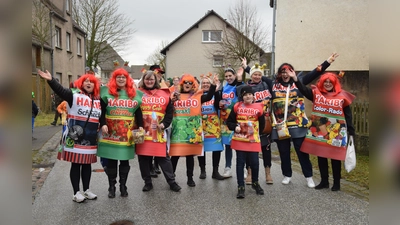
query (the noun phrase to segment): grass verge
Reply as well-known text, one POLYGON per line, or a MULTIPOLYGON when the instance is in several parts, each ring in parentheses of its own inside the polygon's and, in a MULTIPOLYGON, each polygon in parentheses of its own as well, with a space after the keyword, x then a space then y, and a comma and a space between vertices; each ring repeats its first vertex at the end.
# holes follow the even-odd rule
POLYGON ((48 126, 53 122, 54 118, 54 113, 50 114, 46 114, 41 112, 42 113, 39 113, 37 117, 35 119, 35 123, 34 125, 35 127, 48 126))

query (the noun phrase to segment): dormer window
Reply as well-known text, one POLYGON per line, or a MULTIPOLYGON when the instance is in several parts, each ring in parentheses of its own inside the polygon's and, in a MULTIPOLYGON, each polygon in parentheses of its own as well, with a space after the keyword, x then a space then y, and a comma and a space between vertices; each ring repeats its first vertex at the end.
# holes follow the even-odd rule
POLYGON ((222 40, 222 31, 218 31, 214 30, 215 31, 203 31, 203 39, 202 37, 203 42, 221 42, 222 40))

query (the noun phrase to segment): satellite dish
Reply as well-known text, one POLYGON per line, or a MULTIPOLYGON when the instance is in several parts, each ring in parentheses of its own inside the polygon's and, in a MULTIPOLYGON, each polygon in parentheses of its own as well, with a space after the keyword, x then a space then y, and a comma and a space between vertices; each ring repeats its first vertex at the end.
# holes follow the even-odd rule
POLYGON ((86 72, 90 70, 90 68, 89 67, 85 67, 85 70, 86 72))

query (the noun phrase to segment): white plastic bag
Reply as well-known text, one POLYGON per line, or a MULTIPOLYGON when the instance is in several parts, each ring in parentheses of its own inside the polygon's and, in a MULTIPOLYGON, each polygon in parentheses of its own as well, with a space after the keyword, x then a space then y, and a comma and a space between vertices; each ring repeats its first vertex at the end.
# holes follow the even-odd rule
POLYGON ((347 148, 346 156, 344 164, 346 171, 349 172, 353 170, 356 166, 356 158, 355 149, 354 145, 353 136, 350 136, 349 141, 347 148))

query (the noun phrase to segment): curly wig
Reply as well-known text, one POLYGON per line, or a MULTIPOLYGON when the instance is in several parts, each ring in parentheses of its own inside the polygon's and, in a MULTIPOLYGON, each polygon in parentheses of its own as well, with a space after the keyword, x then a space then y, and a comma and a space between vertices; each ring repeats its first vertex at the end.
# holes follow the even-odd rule
POLYGON ((116 77, 122 75, 126 77, 126 81, 125 90, 127 94, 130 99, 134 98, 136 95, 136 90, 134 86, 134 82, 132 78, 131 78, 126 70, 122 68, 115 69, 107 85, 109 89, 109 93, 115 97, 116 98, 118 98, 119 95, 118 90, 118 86, 116 82, 116 77))
MULTIPOLYGON (((80 89, 82 91, 86 93, 86 91, 83 87, 83 84, 85 80, 90 79, 88 80, 94 84, 93 94, 92 92, 93 96, 98 97, 100 92, 99 90, 100 86, 100 84, 97 78, 92 74, 85 74, 80 77, 80 78, 75 81, 74 80, 73 86, 80 89)), ((90 94, 92 93, 88 93, 86 94, 90 94)))
POLYGON ((185 81, 188 81, 193 83, 192 90, 194 92, 195 92, 199 89, 199 85, 196 79, 190 74, 183 74, 180 80, 180 88, 181 92, 183 89, 183 85, 185 81))

